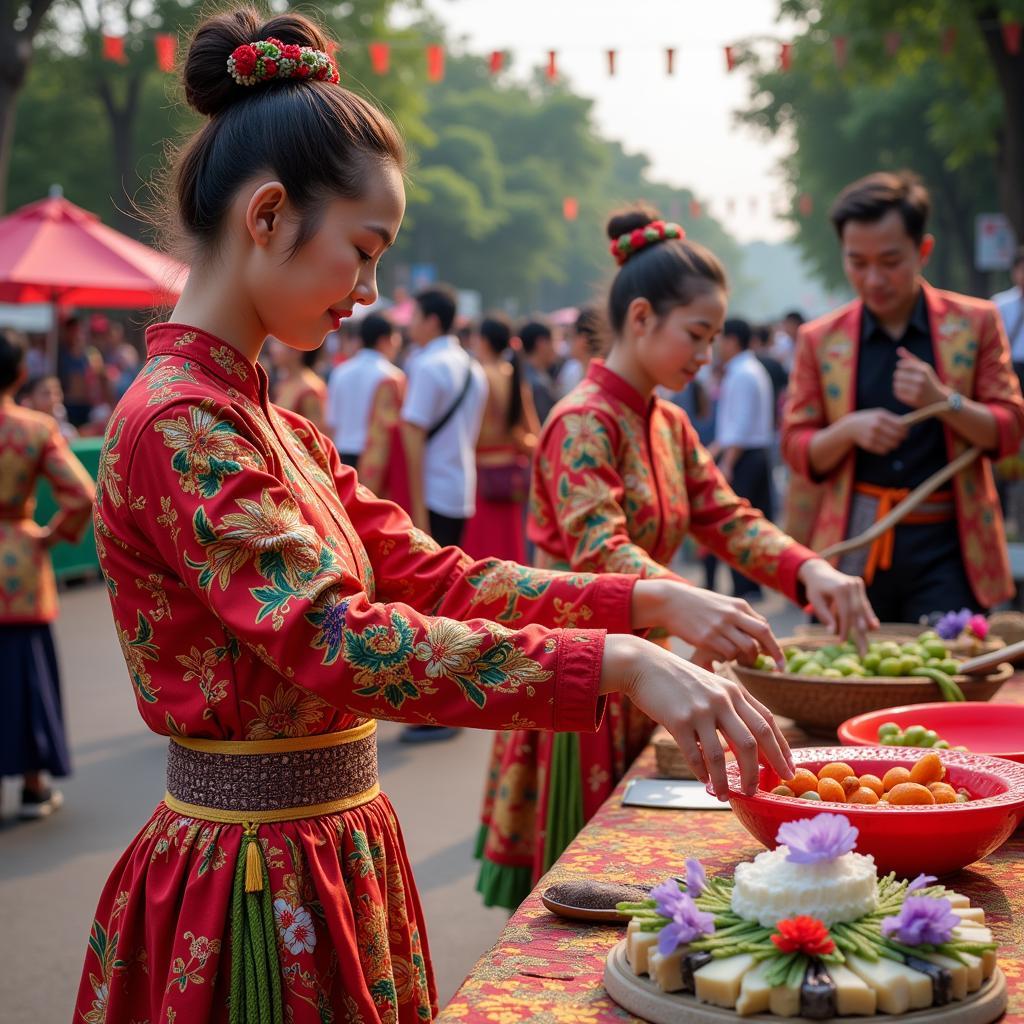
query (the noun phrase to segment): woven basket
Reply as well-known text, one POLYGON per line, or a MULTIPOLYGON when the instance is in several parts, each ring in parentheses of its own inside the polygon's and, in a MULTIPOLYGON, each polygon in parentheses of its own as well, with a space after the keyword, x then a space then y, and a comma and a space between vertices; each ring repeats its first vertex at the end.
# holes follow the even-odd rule
MULTIPOLYGON (((944 642, 952 655, 964 659, 999 649, 1016 639, 1024 639, 1024 615, 1018 628, 1022 631, 1020 636, 1015 635, 1013 639, 1004 638, 1006 620, 989 619, 993 631, 983 642, 954 640, 944 642)), ((837 643, 835 633, 821 624, 805 624, 794 626, 793 643, 806 649, 837 643)), ((914 641, 926 627, 920 624, 900 623, 885 623, 869 634, 869 641, 894 641, 899 643, 914 641)), ((787 641, 783 646, 789 646, 787 641)))
MULTIPOLYGON (((758 670, 730 663, 729 670, 753 696, 767 706, 774 714, 793 719, 801 728, 813 734, 834 736, 839 725, 848 718, 869 712, 902 705, 934 702, 940 698, 935 682, 922 677, 848 677, 837 679, 758 670)), ((968 701, 990 701, 1013 674, 1013 666, 1003 664, 987 676, 957 676, 956 680, 968 701)), ((826 641, 804 636, 780 641, 782 647, 798 644, 806 648, 825 645, 826 641)))

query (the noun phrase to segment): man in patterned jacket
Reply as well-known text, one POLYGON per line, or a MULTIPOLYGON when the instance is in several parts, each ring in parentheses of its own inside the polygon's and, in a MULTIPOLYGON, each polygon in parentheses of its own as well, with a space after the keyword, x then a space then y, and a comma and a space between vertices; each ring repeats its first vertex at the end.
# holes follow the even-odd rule
POLYGON ((850 185, 840 194, 830 214, 841 244, 845 272, 858 299, 801 329, 783 427, 783 455, 798 475, 823 485, 810 547, 820 550, 864 531, 913 489, 971 445, 980 447, 985 454, 869 548, 843 557, 839 568, 865 578, 871 603, 882 621, 913 621, 938 609, 990 608, 1014 594, 1002 522, 990 461, 1017 451, 1024 429, 1024 405, 1000 318, 991 302, 933 289, 922 276, 936 241, 926 231, 930 202, 926 188, 911 174, 875 173, 850 185), (907 429, 900 416, 930 405, 938 410, 930 419, 907 429))

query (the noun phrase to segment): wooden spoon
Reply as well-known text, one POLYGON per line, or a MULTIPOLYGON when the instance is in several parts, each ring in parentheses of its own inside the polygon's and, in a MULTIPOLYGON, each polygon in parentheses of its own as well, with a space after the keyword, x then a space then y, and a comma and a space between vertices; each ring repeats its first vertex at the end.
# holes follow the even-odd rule
POLYGON ((990 673, 992 669, 1005 662, 1014 663, 1024 657, 1024 641, 1019 641, 1015 643, 981 655, 961 663, 957 674, 968 675, 985 675, 990 673))

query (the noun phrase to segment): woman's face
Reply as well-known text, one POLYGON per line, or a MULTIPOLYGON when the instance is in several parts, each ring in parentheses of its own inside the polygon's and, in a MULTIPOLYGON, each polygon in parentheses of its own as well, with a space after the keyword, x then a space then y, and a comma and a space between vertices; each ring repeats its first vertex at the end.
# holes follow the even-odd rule
POLYGON ((282 219, 265 244, 253 247, 244 272, 255 311, 267 333, 300 352, 319 348, 328 332, 335 330, 356 304, 371 305, 377 298, 376 272, 380 259, 394 241, 404 215, 405 197, 401 172, 389 162, 371 176, 364 196, 358 199, 336 199, 326 202, 312 236, 291 256, 291 251, 302 219, 287 200, 277 216, 282 219))
POLYGON ((651 323, 640 327, 636 334, 636 357, 645 374, 656 384, 674 391, 682 390, 697 374, 701 367, 710 362, 712 342, 722 329, 726 312, 726 294, 721 288, 713 287, 699 295, 687 305, 673 307, 663 318, 650 317, 651 323))

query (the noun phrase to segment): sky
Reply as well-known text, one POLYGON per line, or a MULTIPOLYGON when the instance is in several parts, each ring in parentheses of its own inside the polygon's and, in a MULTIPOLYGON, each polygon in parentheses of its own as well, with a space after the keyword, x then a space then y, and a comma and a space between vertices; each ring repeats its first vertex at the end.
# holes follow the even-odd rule
POLYGON ((734 113, 749 100, 749 80, 742 68, 728 74, 723 47, 738 40, 754 37, 783 38, 786 34, 775 21, 779 0, 513 0, 426 0, 426 5, 471 52, 511 51, 519 71, 547 64, 547 50, 558 50, 558 69, 576 92, 595 100, 594 116, 601 134, 620 141, 629 152, 643 152, 650 158, 652 178, 692 189, 739 241, 780 241, 788 236, 790 228, 772 213, 789 199, 776 167, 787 150, 786 142, 736 124, 734 113), (675 74, 665 74, 665 47, 675 48, 675 74), (616 76, 609 77, 606 50, 617 49, 616 76))

